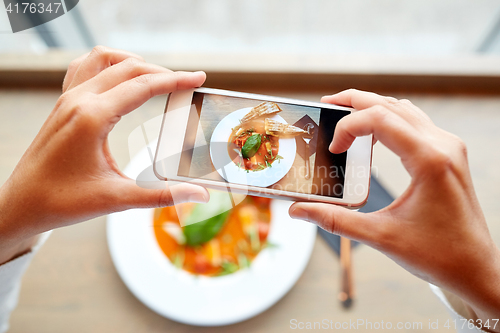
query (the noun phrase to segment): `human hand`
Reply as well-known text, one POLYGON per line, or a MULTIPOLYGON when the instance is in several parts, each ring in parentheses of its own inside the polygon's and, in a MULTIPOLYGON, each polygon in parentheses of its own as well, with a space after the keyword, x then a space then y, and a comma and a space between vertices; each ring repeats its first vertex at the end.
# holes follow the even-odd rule
POLYGON ((137 207, 159 207, 173 204, 172 195, 177 203, 188 201, 207 202, 209 195, 204 188, 186 183, 159 190, 145 189, 136 185, 135 181, 125 176, 119 169, 109 150, 108 143, 108 134, 121 117, 132 111, 154 96, 182 89, 188 89, 201 86, 205 79, 205 73, 173 72, 162 67, 147 63, 138 55, 103 47, 96 47, 89 53, 70 63, 63 85, 63 93, 35 139, 21 159, 11 176, 0 189, 0 264, 11 259, 30 243, 32 237, 44 231, 86 220, 101 215, 137 207))
POLYGON ((331 153, 340 153, 348 149, 356 137, 372 134, 383 144, 400 156, 404 166, 412 178, 411 183, 406 191, 389 206, 376 212, 365 214, 332 205, 316 203, 295 203, 290 208, 290 216, 315 223, 327 231, 363 242, 384 253, 400 265, 418 277, 449 290, 464 299, 481 318, 497 318, 500 311, 500 253, 489 233, 485 219, 475 193, 469 171, 465 144, 457 137, 435 126, 427 115, 409 101, 380 96, 376 94, 354 90, 348 90, 338 94, 324 97, 322 102, 351 106, 360 111, 343 118, 338 124, 330 148, 331 153))

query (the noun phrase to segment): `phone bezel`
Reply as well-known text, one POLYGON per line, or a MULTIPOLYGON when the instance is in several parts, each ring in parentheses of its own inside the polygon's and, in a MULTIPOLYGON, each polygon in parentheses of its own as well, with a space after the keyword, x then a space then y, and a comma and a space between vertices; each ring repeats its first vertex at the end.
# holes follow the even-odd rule
POLYGON ((193 89, 173 92, 169 96, 166 104, 153 165, 153 171, 159 180, 187 182, 216 189, 225 190, 229 187, 231 191, 235 192, 281 199, 300 201, 313 201, 338 204, 354 208, 358 208, 365 204, 369 193, 372 150, 372 135, 356 138, 347 152, 346 170, 356 170, 360 167, 365 168, 367 177, 353 177, 355 172, 346 172, 344 182, 344 193, 343 198, 338 198, 320 195, 299 193, 247 185, 242 185, 203 179, 178 176, 177 172, 180 161, 171 163, 172 176, 165 176, 168 172, 161 174, 157 167, 157 159, 160 154, 168 150, 167 156, 180 155, 184 139, 184 133, 187 127, 187 117, 194 92, 253 99, 331 109, 355 112, 354 108, 330 104, 305 101, 287 98, 217 89, 206 88, 193 89), (167 117, 175 116, 171 120, 176 124, 175 128, 170 128, 166 131, 167 117), (358 193, 349 191, 350 188, 356 188, 360 185, 363 191, 358 193), (162 139, 165 132, 170 132, 168 144, 162 139))

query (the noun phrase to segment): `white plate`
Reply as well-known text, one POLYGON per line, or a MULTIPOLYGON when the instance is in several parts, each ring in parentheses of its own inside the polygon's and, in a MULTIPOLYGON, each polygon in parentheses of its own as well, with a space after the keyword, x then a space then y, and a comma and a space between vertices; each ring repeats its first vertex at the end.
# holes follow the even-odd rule
MULTIPOLYGON (((215 158, 222 161, 223 167, 217 168, 217 172, 228 182, 237 184, 254 186, 267 187, 277 182, 285 176, 291 168, 294 162, 296 154, 296 142, 294 138, 279 138, 279 150, 278 154, 283 157, 283 159, 273 162, 272 166, 259 171, 247 172, 236 165, 229 157, 227 150, 227 143, 234 127, 240 124, 240 119, 249 112, 253 108, 249 107, 234 111, 223 118, 217 125, 212 134, 210 142, 210 155, 214 166, 216 165, 215 158), (214 143, 219 143, 225 149, 214 149, 214 143), (219 154, 225 154, 221 157, 219 154)), ((284 123, 287 123, 280 115, 274 115, 271 119, 284 123)))
MULTIPOLYGON (((266 310, 286 294, 296 282, 307 265, 316 237, 316 227, 311 224, 291 219, 287 212, 290 202, 273 200, 271 207, 273 217, 268 240, 278 247, 263 250, 252 263, 250 268, 225 276, 212 278, 193 275, 175 268, 163 253, 157 244, 152 226, 153 209, 135 209, 109 215, 107 222, 107 238, 112 259, 121 278, 133 294, 143 303, 158 314, 182 323, 201 326, 212 326, 227 325, 248 319, 266 310)), ((134 179, 151 164, 148 152, 144 148, 131 162, 124 171, 126 175, 134 179)))

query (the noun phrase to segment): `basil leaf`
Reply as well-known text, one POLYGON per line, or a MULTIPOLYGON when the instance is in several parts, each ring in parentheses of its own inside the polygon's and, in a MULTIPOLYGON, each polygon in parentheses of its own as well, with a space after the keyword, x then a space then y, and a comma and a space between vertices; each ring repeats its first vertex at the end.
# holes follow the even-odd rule
POLYGON ((231 212, 232 206, 230 199, 229 194, 221 191, 214 191, 210 190, 210 201, 206 204, 197 204, 192 211, 190 215, 186 218, 184 222, 187 225, 182 229, 186 238, 186 244, 190 246, 200 245, 209 241, 216 236, 223 226, 226 221, 229 214, 231 212))
POLYGON ((200 245, 209 241, 217 235, 224 225, 230 212, 231 211, 228 211, 212 217, 203 221, 188 225, 184 227, 184 234, 186 238, 186 244, 190 246, 195 246, 200 245))
POLYGON ((255 134, 249 137, 248 137, 243 146, 241 152, 243 157, 246 158, 250 158, 254 156, 257 152, 261 144, 261 135, 259 134, 255 134))

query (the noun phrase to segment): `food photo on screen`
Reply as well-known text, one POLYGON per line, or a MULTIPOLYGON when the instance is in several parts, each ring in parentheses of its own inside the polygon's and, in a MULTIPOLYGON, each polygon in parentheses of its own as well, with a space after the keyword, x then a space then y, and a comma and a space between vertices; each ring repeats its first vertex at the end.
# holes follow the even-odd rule
POLYGON ((332 154, 328 149, 337 122, 350 112, 342 110, 334 110, 288 103, 278 103, 262 100, 195 92, 193 98, 178 172, 179 176, 268 188, 297 193, 312 194, 342 198, 346 165, 346 153, 332 154))

